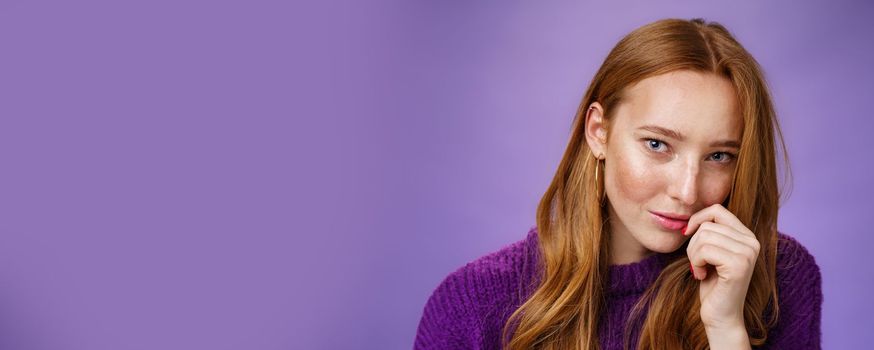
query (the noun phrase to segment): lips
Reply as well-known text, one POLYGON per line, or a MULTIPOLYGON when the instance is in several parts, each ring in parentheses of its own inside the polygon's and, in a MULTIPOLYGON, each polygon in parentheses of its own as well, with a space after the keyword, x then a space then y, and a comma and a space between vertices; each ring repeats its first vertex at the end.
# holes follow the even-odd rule
POLYGON ((690 215, 686 214, 676 214, 665 212, 651 211, 651 213, 670 219, 686 221, 688 221, 690 217, 690 215))
POLYGON ((662 228, 669 231, 678 231, 682 229, 687 225, 689 216, 685 216, 679 215, 658 213, 654 212, 650 212, 651 215, 655 223, 662 228))

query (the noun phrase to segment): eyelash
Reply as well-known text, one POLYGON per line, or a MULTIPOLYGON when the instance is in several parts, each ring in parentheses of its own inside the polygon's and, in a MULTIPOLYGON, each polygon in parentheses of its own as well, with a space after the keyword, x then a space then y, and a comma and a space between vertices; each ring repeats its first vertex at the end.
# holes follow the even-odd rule
MULTIPOLYGON (((647 149, 653 152, 660 153, 662 153, 651 148, 650 145, 651 142, 657 142, 663 145, 667 146, 667 143, 663 141, 658 139, 647 138, 643 140, 645 141, 647 145, 647 149)), ((722 161, 718 161, 716 162, 727 163, 735 159, 736 155, 732 153, 726 152, 717 152, 713 154, 722 154, 727 157, 727 160, 722 161)))

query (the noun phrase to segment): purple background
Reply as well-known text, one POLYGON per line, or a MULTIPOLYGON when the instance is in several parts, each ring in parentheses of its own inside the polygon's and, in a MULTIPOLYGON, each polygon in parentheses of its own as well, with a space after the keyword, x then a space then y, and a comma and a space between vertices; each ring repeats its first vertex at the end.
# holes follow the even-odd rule
POLYGON ((764 66, 783 125, 795 176, 794 191, 782 209, 780 228, 805 244, 816 257, 824 276, 823 338, 826 349, 863 348, 872 342, 874 276, 871 265, 872 159, 870 148, 874 122, 869 112, 874 88, 874 9, 870 2, 798 1, 702 2, 698 1, 541 4, 529 2, 465 1, 293 4, 277 1, 0 1, 0 349, 410 349, 424 302, 444 276, 467 262, 522 238, 534 222, 535 208, 565 148, 573 114, 592 75, 613 45, 633 28, 663 17, 702 17, 724 23, 764 66))

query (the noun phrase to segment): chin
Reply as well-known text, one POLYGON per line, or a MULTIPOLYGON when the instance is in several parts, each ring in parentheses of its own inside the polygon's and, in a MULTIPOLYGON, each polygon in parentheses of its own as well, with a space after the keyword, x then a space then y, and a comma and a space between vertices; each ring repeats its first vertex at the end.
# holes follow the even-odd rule
POLYGON ((663 232, 658 233, 651 241, 646 244, 647 249, 654 252, 661 253, 671 253, 683 246, 685 236, 663 232))

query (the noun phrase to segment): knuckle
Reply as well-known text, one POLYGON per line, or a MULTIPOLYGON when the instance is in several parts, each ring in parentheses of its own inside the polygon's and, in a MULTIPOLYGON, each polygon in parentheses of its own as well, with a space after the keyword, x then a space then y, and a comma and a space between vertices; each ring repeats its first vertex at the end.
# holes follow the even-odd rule
POLYGON ((747 260, 747 264, 748 268, 753 268, 755 265, 757 260, 755 256, 747 260))
POLYGON ((744 251, 743 257, 746 262, 756 261, 756 253, 754 250, 750 249, 745 252, 744 251))
POLYGON ((758 250, 756 249, 752 249, 748 254, 748 261, 754 264, 758 257, 758 250))
POLYGON ((697 246, 699 241, 702 239, 702 235, 701 235, 698 233, 696 233, 690 240, 689 245, 690 247, 695 246, 697 246))

